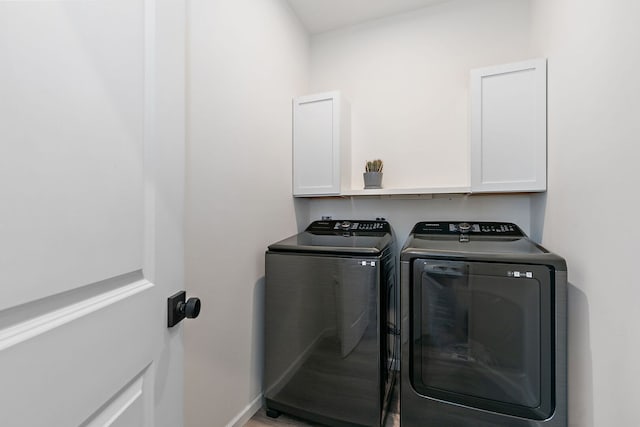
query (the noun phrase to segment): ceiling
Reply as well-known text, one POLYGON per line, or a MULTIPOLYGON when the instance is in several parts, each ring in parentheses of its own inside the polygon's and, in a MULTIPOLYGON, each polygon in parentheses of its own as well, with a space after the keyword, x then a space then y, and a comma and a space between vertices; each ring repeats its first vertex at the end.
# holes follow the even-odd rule
POLYGON ((421 8, 434 4, 443 2, 448 0, 287 0, 308 31, 313 34, 388 16, 421 8))

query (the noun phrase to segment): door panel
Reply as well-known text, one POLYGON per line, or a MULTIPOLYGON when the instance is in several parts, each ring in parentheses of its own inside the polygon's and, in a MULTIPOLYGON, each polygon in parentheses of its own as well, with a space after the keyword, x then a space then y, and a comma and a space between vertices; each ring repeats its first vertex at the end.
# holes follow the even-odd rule
POLYGON ((20 286, 0 286, 0 309, 75 288, 142 268, 144 171, 141 163, 144 145, 144 2, 140 0, 95 1, 0 2, 0 50, 4 65, 0 69, 0 134, 4 136, 0 149, 0 183, 4 200, 10 200, 0 212, 0 234, 12 244, 0 244, 0 269, 6 277, 19 279, 20 286))
POLYGON ((141 376, 119 393, 116 397, 89 422, 82 425, 82 427, 117 427, 140 426, 145 425, 145 414, 144 409, 143 388, 144 382, 141 376))
POLYGON ((133 378, 138 377, 153 360, 153 344, 147 337, 153 336, 153 326, 147 319, 155 299, 148 296, 153 290, 153 285, 141 277, 133 282, 106 293, 31 319, 3 330, 0 345, 3 367, 3 380, 13 386, 0 389, 0 402, 12 410, 2 416, 7 425, 49 426, 53 425, 70 426, 79 425, 114 396, 133 378))
POLYGON ((180 327, 166 331, 166 297, 183 287, 183 260, 184 59, 185 1, 155 0, 34 1, 0 1, 0 136, 0 194, 4 203, 0 213, 0 373, 4 386, 0 392, 2 426, 182 426, 182 347, 180 327))

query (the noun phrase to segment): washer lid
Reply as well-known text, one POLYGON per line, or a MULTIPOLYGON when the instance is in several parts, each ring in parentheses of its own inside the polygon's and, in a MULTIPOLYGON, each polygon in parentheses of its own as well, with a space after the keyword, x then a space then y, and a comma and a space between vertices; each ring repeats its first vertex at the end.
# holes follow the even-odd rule
POLYGON ((520 262, 525 263, 553 265, 556 269, 566 271, 566 263, 564 259, 552 253, 526 236, 517 225, 510 223, 470 222, 421 222, 416 225, 406 241, 401 253, 401 260, 406 260, 424 256, 498 262, 520 262))
POLYGON ((379 254, 392 243, 393 239, 390 225, 385 221, 335 220, 329 221, 315 221, 303 232, 273 244, 269 246, 269 251, 282 252, 307 252, 333 254, 350 254, 373 255, 379 254))
POLYGON ((507 254, 527 254, 525 255, 545 254, 549 252, 526 237, 506 237, 484 236, 470 236, 469 240, 461 241, 458 235, 449 236, 415 235, 411 234, 404 247, 419 250, 468 253, 507 254))

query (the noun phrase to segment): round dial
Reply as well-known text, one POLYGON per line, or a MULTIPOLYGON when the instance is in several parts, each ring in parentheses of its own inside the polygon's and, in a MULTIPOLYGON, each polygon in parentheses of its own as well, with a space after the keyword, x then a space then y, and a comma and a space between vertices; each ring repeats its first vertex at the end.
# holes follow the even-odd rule
POLYGON ((351 227, 351 222, 347 221, 345 221, 341 223, 341 228, 344 230, 349 230, 351 227))
POLYGON ((471 226, 469 223, 463 222, 464 223, 459 223, 457 227, 460 232, 465 233, 471 230, 471 226))

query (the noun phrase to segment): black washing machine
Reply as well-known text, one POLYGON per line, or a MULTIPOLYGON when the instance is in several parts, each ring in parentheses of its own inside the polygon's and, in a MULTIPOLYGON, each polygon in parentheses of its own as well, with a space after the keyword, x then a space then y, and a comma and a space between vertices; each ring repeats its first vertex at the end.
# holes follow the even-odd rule
POLYGON ((397 271, 394 239, 390 225, 387 221, 330 220, 313 222, 304 232, 270 245, 266 254, 265 317, 265 356, 264 389, 267 414, 275 418, 282 412, 331 426, 380 426, 385 417, 395 377, 392 367, 397 339, 396 279, 397 271))
POLYGON ((401 315, 402 319, 401 394, 401 426, 406 427, 440 426, 453 427, 567 427, 566 313, 567 271, 565 260, 532 241, 515 224, 486 222, 421 222, 416 224, 401 252, 401 315))

